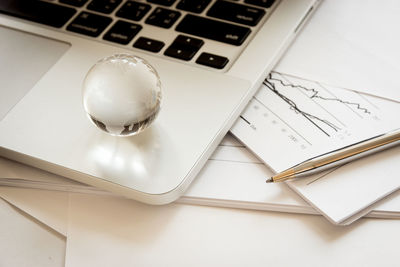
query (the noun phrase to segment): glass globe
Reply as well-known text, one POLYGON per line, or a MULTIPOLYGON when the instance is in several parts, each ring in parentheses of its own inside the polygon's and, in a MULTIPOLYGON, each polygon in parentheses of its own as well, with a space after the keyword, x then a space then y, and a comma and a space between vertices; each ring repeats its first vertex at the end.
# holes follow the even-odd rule
POLYGON ((83 102, 84 108, 90 120, 100 129, 112 135, 119 136, 128 136, 136 134, 147 128, 155 119, 159 113, 161 100, 161 83, 158 75, 155 69, 145 60, 136 56, 125 54, 116 54, 98 61, 88 72, 83 82, 83 102))

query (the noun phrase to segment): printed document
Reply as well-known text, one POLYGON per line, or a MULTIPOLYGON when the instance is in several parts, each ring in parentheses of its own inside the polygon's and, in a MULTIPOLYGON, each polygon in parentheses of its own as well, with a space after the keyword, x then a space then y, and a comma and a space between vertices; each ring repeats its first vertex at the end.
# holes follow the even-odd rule
MULTIPOLYGON (((230 131, 236 136, 261 159, 276 172, 280 172, 308 159, 325 153, 378 135, 399 128, 400 103, 376 97, 364 95, 354 91, 343 89, 277 72, 272 72, 267 78, 234 126, 230 131)), ((400 171, 400 151, 397 147, 351 163, 345 166, 306 178, 300 178, 287 184, 315 208, 334 223, 349 223, 372 210, 372 204, 400 188, 400 182, 398 178, 400 171)))

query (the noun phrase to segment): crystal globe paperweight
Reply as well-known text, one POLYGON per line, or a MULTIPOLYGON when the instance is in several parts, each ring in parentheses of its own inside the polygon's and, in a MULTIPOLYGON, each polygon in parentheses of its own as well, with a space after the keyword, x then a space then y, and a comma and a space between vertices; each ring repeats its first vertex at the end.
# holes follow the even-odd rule
POLYGON ((83 102, 84 108, 90 120, 100 129, 112 135, 119 136, 130 136, 139 133, 148 127, 155 119, 159 113, 161 100, 161 85, 159 77, 156 71, 148 62, 141 58, 132 55, 124 54, 118 54, 99 60, 88 72, 83 83, 83 102))

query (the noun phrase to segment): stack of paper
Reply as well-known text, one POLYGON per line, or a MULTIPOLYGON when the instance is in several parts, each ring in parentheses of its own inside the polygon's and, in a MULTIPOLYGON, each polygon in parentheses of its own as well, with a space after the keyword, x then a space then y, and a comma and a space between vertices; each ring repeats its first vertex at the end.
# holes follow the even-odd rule
MULTIPOLYGON (((320 214, 315 209, 294 192, 284 183, 270 184, 265 183, 266 179, 274 173, 251 153, 231 135, 227 135, 205 166, 189 189, 177 202, 190 204, 274 211, 313 214, 320 214)), ((0 185, 45 189, 52 190, 94 194, 111 195, 109 193, 93 187, 31 167, 0 157, 0 185)), ((400 218, 400 192, 397 192, 368 210, 367 217, 388 218, 400 218)), ((15 196, 0 190, 0 196, 12 202, 15 196)), ((336 223, 349 223, 345 221, 336 223)))

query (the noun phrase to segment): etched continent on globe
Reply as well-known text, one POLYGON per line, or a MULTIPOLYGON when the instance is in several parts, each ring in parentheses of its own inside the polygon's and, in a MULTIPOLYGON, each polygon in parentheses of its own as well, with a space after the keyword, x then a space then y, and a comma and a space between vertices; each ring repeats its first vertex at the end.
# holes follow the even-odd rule
POLYGON ((83 84, 83 103, 85 111, 92 122, 100 129, 112 135, 119 136, 128 136, 136 134, 147 128, 155 119, 159 113, 161 100, 161 84, 160 79, 156 71, 148 62, 141 58, 132 55, 124 54, 117 54, 100 60, 90 69, 85 78, 83 84))

